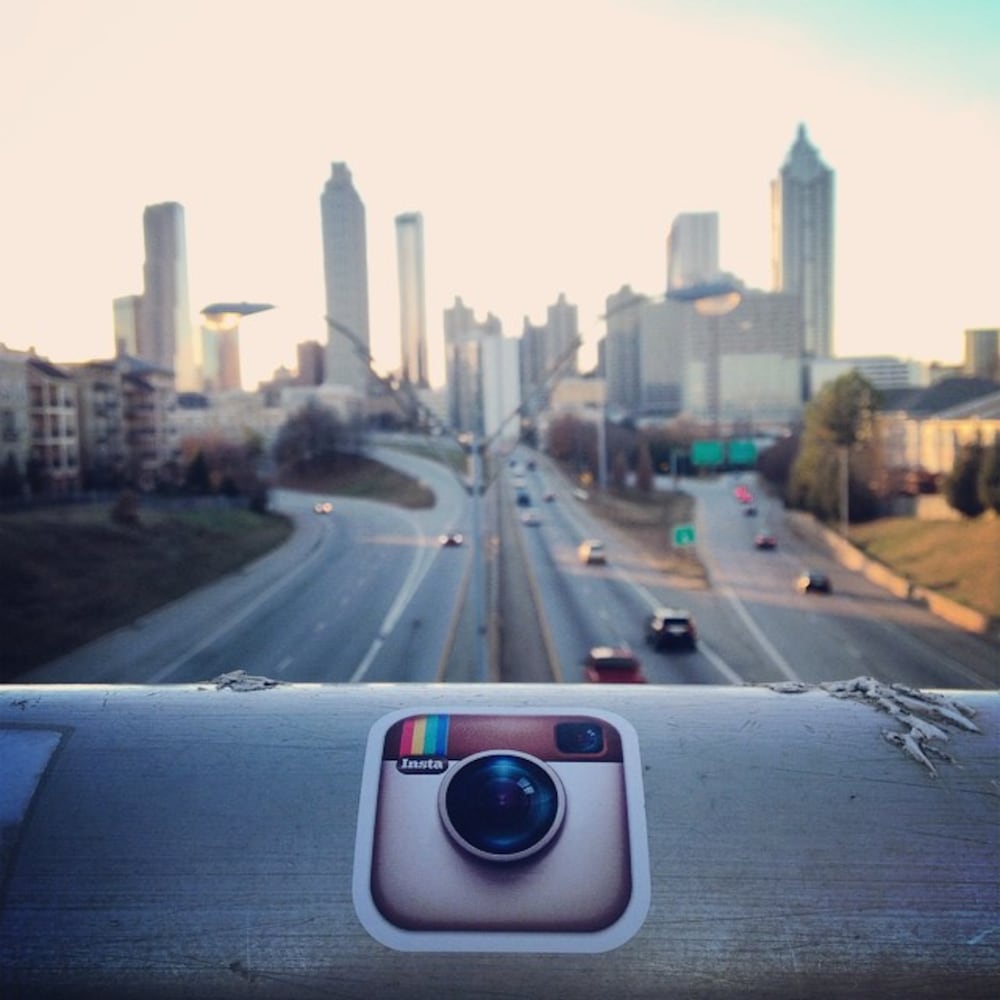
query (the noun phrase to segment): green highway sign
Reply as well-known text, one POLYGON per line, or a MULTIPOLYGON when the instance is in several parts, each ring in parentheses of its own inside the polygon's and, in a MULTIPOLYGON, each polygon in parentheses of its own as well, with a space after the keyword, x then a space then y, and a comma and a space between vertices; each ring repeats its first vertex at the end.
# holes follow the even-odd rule
POLYGON ((680 524, 673 527, 673 543, 675 547, 681 547, 695 545, 695 527, 691 524, 680 524))
POLYGON ((703 441, 696 441, 692 443, 691 458, 692 464, 696 466, 721 466, 723 462, 723 442, 719 440, 707 440, 703 441))
POLYGON ((737 465, 751 466, 756 464, 757 454, 756 443, 751 439, 735 439, 728 442, 727 448, 728 460, 730 464, 737 465))

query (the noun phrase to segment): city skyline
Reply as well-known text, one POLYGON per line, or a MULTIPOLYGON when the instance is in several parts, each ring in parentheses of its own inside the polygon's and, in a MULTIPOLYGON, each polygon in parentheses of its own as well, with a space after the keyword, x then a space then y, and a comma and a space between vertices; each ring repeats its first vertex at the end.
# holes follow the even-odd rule
POLYGON ((649 296, 664 292, 664 247, 672 219, 683 213, 718 213, 720 266, 755 288, 770 288, 770 187, 801 122, 837 175, 835 351, 840 356, 872 352, 958 363, 964 351, 963 330, 1000 324, 992 234, 1000 223, 994 180, 1000 171, 1000 87, 992 54, 1000 37, 1000 9, 971 0, 952 5, 843 3, 834 10, 769 0, 679 0, 505 5, 502 13, 480 4, 310 3, 261 10, 223 0, 194 3, 41 0, 0 14, 0 100, 8 125, 0 139, 7 184, 1 190, 0 272, 7 276, 0 341, 62 362, 110 356, 114 350, 112 302, 141 288, 142 250, 137 220, 145 206, 173 200, 185 207, 191 302, 261 298, 278 308, 248 325, 241 343, 246 387, 294 362, 297 343, 326 339, 322 251, 315 201, 331 162, 348 163, 367 210, 371 350, 381 372, 400 368, 399 303, 394 218, 418 210, 425 221, 427 340, 432 384, 443 380, 443 312, 457 297, 499 317, 506 335, 519 336, 526 316, 538 324, 561 293, 578 306, 583 368, 594 362, 606 298, 625 284, 649 296), (225 78, 180 74, 175 56, 206 35, 227 38, 237 56, 225 78), (329 37, 350 38, 332 68, 323 44, 329 37), (545 75, 518 73, 525 62, 547 66, 545 75))

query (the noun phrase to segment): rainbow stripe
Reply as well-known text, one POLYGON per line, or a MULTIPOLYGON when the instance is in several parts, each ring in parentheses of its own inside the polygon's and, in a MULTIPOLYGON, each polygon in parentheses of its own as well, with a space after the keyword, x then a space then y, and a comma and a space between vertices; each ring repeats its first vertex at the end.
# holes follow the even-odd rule
POLYGON ((408 718, 403 723, 399 752, 400 757, 411 756, 446 756, 449 719, 448 715, 428 715, 408 718))

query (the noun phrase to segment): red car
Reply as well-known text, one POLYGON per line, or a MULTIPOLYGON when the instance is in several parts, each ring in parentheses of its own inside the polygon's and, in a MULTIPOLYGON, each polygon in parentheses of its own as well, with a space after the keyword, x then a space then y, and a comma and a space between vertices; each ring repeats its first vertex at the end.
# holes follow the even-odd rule
POLYGON ((639 659, 626 647, 593 647, 584 661, 586 680, 592 683, 646 683, 647 679, 644 675, 639 659))

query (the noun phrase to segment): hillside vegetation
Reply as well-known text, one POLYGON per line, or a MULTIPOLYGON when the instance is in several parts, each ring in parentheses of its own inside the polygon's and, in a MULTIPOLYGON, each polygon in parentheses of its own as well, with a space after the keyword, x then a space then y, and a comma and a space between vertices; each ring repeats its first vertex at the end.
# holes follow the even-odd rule
POLYGON ((851 527, 850 541, 871 557, 886 565, 913 583, 927 588, 995 618, 1000 618, 1000 517, 983 516, 972 520, 925 521, 906 518, 887 518, 851 527))

